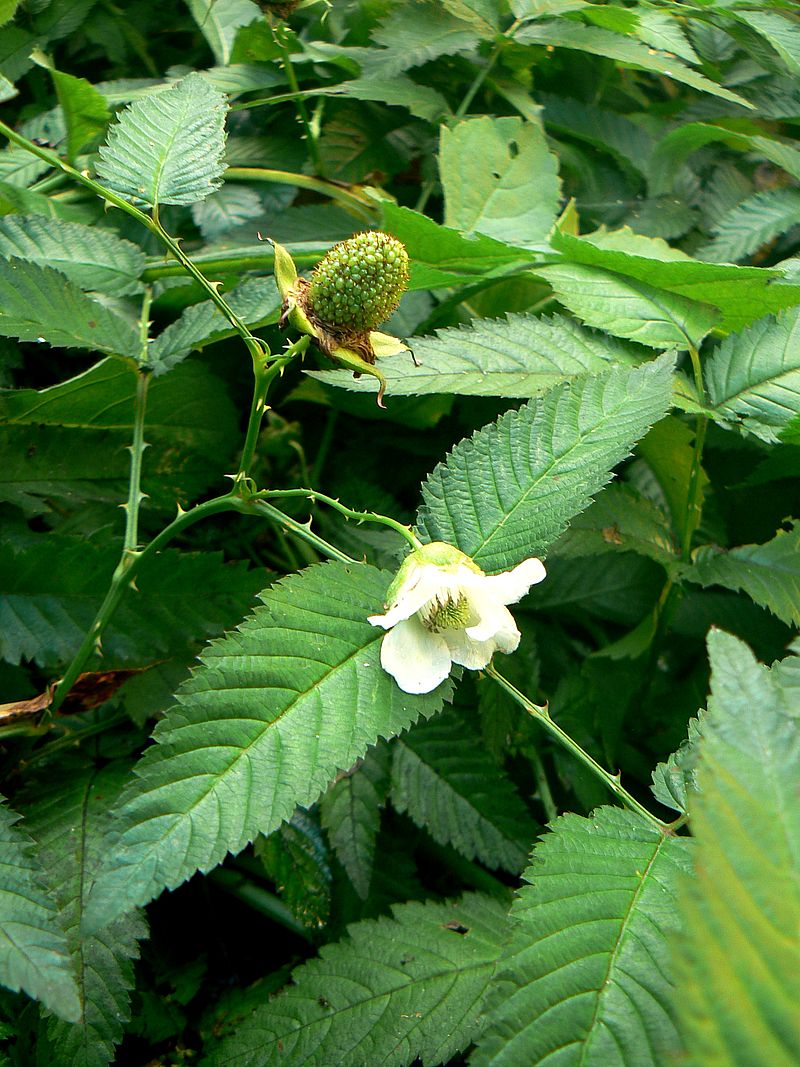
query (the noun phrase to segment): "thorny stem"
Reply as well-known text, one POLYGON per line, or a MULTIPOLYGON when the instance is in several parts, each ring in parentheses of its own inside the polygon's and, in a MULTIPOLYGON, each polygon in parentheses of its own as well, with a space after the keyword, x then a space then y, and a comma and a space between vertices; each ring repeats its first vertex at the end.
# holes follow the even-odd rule
POLYGON ((124 554, 136 551, 138 542, 138 520, 140 504, 147 496, 141 490, 142 458, 147 445, 144 441, 144 427, 147 395, 151 372, 138 367, 134 415, 133 438, 130 448, 131 460, 128 500, 124 507, 126 514, 126 524, 123 550, 124 554))
POLYGON ((556 741, 569 751, 585 766, 597 776, 624 805, 645 819, 662 833, 671 831, 669 824, 664 823, 651 813, 630 794, 621 784, 619 774, 613 775, 606 770, 551 718, 546 708, 536 705, 523 694, 490 663, 485 669, 485 673, 504 689, 526 712, 539 722, 556 741))
MULTIPOLYGON (((266 242, 262 247, 252 247, 245 250, 202 252, 192 256, 192 260, 197 266, 206 270, 222 273, 238 273, 251 270, 274 270, 274 249, 266 242)), ((148 257, 147 265, 141 276, 143 281, 148 283, 167 277, 177 276, 184 273, 184 268, 179 262, 165 261, 163 257, 148 257)), ((331 242, 320 242, 318 251, 296 251, 291 245, 289 249, 298 268, 314 266, 331 247, 331 242)))
POLYGON ((252 463, 264 415, 268 409, 266 399, 271 384, 291 362, 295 356, 302 355, 308 347, 310 340, 309 336, 304 336, 290 346, 283 355, 268 363, 264 357, 254 358, 254 388, 248 424, 238 471, 234 477, 234 486, 238 492, 245 483, 248 471, 252 463))
POLYGON ((97 196, 128 214, 157 236, 173 256, 207 293, 209 297, 243 339, 254 360, 259 356, 269 355, 262 341, 255 338, 217 290, 217 284, 208 280, 202 272, 182 250, 179 241, 169 235, 159 223, 155 209, 152 217, 66 162, 52 150, 37 145, 1 121, 0 130, 10 141, 46 162, 94 192, 97 196))
POLYGON ((335 547, 311 530, 311 519, 306 523, 301 523, 273 506, 265 500, 256 498, 251 502, 251 509, 254 514, 260 514, 274 522, 281 528, 291 532, 299 539, 310 545, 323 555, 331 559, 350 564, 359 564, 357 560, 335 547))
POLYGON ((348 518, 360 522, 372 522, 387 526, 402 535, 414 549, 422 548, 422 543, 409 527, 388 516, 372 512, 361 512, 348 508, 339 501, 329 496, 311 489, 298 488, 282 490, 265 490, 257 494, 257 499, 301 497, 324 503, 333 508, 348 518))

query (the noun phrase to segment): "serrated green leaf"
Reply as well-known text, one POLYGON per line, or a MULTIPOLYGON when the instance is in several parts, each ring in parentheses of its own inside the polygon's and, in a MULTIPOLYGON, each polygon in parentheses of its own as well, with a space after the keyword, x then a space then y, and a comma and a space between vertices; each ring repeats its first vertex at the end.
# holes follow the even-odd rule
MULTIPOLYGON (((36 514, 88 499, 118 504, 126 498, 131 458, 126 450, 132 439, 136 374, 128 364, 108 358, 75 378, 43 390, 0 390, 0 497, 36 514)), ((143 466, 143 486, 151 501, 143 504, 144 510, 152 505, 173 509, 177 500, 184 504, 224 474, 237 440, 237 414, 222 382, 204 367, 190 362, 149 385, 145 439, 153 446, 146 451, 143 466)))
POLYGON ((67 134, 67 157, 72 163, 80 152, 97 139, 107 126, 111 118, 111 114, 101 93, 85 79, 52 69, 51 74, 55 87, 59 103, 63 111, 67 134))
POLYGON ((48 887, 58 906, 77 977, 81 1009, 80 1021, 72 1024, 52 1018, 43 1025, 38 1053, 43 1062, 69 1063, 77 1067, 105 1067, 114 1057, 114 1046, 121 1040, 124 1023, 129 1019, 129 992, 134 983, 132 960, 138 956, 138 941, 146 935, 146 926, 141 915, 132 913, 97 934, 84 937, 80 928, 85 899, 100 858, 99 850, 108 819, 108 812, 126 776, 128 765, 110 764, 99 770, 80 762, 59 766, 59 774, 40 778, 26 790, 29 831, 36 841, 48 887))
POLYGON ((262 200, 252 188, 230 184, 223 186, 204 200, 192 205, 192 218, 204 238, 210 241, 242 224, 254 219, 264 212, 262 200))
POLYGON ((663 415, 669 403, 673 359, 663 357, 639 368, 615 368, 603 374, 559 386, 457 445, 445 463, 438 465, 423 486, 423 505, 419 513, 419 526, 429 540, 442 540, 456 545, 488 571, 498 571, 546 551, 574 516, 588 505, 592 495, 610 480, 613 467, 628 455, 635 442, 663 415))
MULTIPOLYGON (((518 397, 528 399, 567 379, 608 369, 610 363, 632 363, 637 358, 617 341, 584 328, 574 321, 563 316, 544 318, 527 314, 510 314, 504 319, 483 319, 466 326, 441 330, 434 335, 409 339, 417 363, 412 362, 406 354, 381 362, 381 369, 388 383, 387 392, 395 396, 453 393, 461 395, 518 397)), ((376 392, 377 384, 337 371, 311 372, 315 378, 351 391, 376 392)))
POLYGON ((311 804, 340 768, 351 766, 378 738, 396 735, 419 717, 437 712, 448 693, 447 683, 421 697, 405 695, 379 666, 380 632, 365 619, 383 603, 391 576, 368 566, 330 563, 314 566, 284 580, 262 593, 264 604, 233 633, 205 649, 201 666, 178 694, 179 703, 157 726, 154 744, 137 767, 137 775, 115 816, 119 834, 110 850, 113 860, 96 882, 92 897, 93 924, 101 925, 199 870, 209 870, 229 852, 238 852, 259 833, 270 833, 298 807, 311 804))
POLYGON ((609 154, 624 167, 644 174, 649 156, 653 148, 653 139, 646 130, 624 116, 612 111, 603 110, 567 97, 560 97, 545 92, 536 96, 544 108, 543 116, 547 127, 568 133, 609 154))
POLYGON ((98 177, 113 190, 148 205, 169 204, 187 205, 206 198, 220 186, 225 167, 224 160, 226 99, 199 74, 192 73, 171 88, 133 103, 125 109, 110 130, 106 144, 100 148, 100 161, 97 166, 98 177))
POLYGON ((717 1063, 737 1067, 794 1063, 797 1047, 797 1006, 800 999, 800 974, 795 933, 800 925, 800 807, 797 803, 797 783, 800 776, 800 691, 789 685, 779 666, 770 671, 758 663, 744 642, 718 631, 709 635, 712 695, 704 722, 698 769, 698 790, 690 802, 691 827, 696 840, 695 881, 685 883, 677 903, 686 933, 675 945, 674 963, 681 990, 675 1001, 691 1067, 717 1063))
POLYGON ((480 42, 474 27, 451 14, 442 4, 430 2, 415 3, 413 18, 409 18, 406 11, 398 8, 392 9, 371 34, 372 40, 383 48, 375 53, 374 58, 366 61, 364 72, 369 74, 373 68, 389 78, 400 72, 431 61, 441 56, 473 51, 480 42))
POLYGON ((634 39, 597 26, 588 26, 568 20, 552 20, 525 26, 514 35, 514 39, 521 43, 568 48, 606 57, 626 65, 664 75, 699 90, 748 108, 752 107, 747 100, 693 70, 674 55, 653 49, 634 39))
POLYGON ((327 923, 330 914, 332 878, 328 850, 317 818, 299 808, 289 820, 268 836, 258 835, 253 849, 269 876, 275 883, 281 898, 297 921, 303 926, 316 932, 327 923))
POLYGON ((632 487, 622 483, 614 483, 606 488, 586 510, 574 519, 569 528, 552 548, 552 555, 569 557, 584 556, 595 556, 609 552, 637 552, 665 565, 675 561, 678 557, 677 547, 674 541, 668 518, 662 510, 632 487))
POLYGON ((320 801, 321 820, 337 857, 361 899, 367 900, 372 877, 375 843, 380 824, 380 811, 387 798, 389 786, 389 751, 385 745, 373 748, 347 772, 339 777, 328 789, 320 801))
POLYGON ((62 201, 35 191, 11 184, 6 181, 0 181, 0 217, 14 214, 27 215, 34 215, 74 222, 93 222, 97 216, 96 206, 90 203, 84 204, 61 203, 62 201))
POLYGON ((229 64, 236 35, 239 29, 250 24, 256 19, 263 17, 258 5, 250 0, 186 0, 187 5, 198 27, 206 39, 217 63, 223 65, 229 64))
POLYGON ((450 845, 469 859, 476 858, 488 866, 519 873, 524 867, 536 826, 509 780, 493 758, 482 746, 481 738, 457 712, 449 711, 434 720, 417 725, 392 743, 391 800, 397 810, 408 814, 416 824, 426 829, 439 844, 450 845))
POLYGON ((136 329, 128 321, 86 295, 59 271, 17 258, 0 259, 0 334, 26 341, 42 340, 55 347, 87 349, 136 359, 141 345, 136 329))
POLYGON ((382 74, 379 69, 369 75, 344 82, 335 87, 335 93, 361 100, 374 100, 390 106, 401 106, 407 108, 413 115, 430 122, 436 122, 450 111, 447 101, 443 95, 431 87, 417 83, 411 78, 401 73, 390 76, 382 74))
POLYGON ((455 903, 411 903, 393 907, 392 916, 358 923, 348 929, 348 940, 322 948, 319 959, 311 960, 293 973, 293 984, 279 996, 265 1001, 215 1049, 208 1067, 278 1067, 329 1067, 333 1064, 346 1064, 350 1067, 403 1067, 419 1060, 426 1067, 445 1063, 474 1040, 482 1027, 481 1006, 506 930, 506 913, 502 904, 489 897, 470 895, 455 903))
MULTIPOLYGON (((694 450, 694 430, 677 416, 671 415, 657 423, 639 443, 637 452, 645 461, 656 484, 652 488, 660 506, 671 516, 674 533, 678 537, 683 536, 685 519, 691 487, 694 450)), ((702 503, 708 484, 708 477, 701 466, 698 476, 697 489, 702 503)))
POLYGON ((656 288, 644 282, 625 277, 607 270, 578 263, 565 263, 536 268, 536 272, 552 286, 558 300, 588 325, 598 327, 617 337, 628 338, 657 349, 687 349, 692 343, 696 348, 719 319, 719 312, 714 308, 656 288))
MULTIPOLYGON (((68 663, 78 648, 103 599, 120 554, 117 545, 99 547, 81 539, 50 535, 25 548, 6 553, 0 566, 0 658, 16 664, 22 657, 47 666, 68 663)), ((145 664, 167 653, 190 648, 195 641, 222 633, 250 604, 264 577, 242 562, 223 564, 221 553, 182 553, 169 548, 144 564, 137 578, 137 592, 129 592, 102 637, 106 664, 145 664)))
POLYGON ((689 797, 697 791, 697 769, 702 727, 700 718, 691 718, 688 725, 688 735, 677 751, 671 754, 667 761, 659 763, 653 772, 651 789, 656 799, 666 806, 682 814, 686 814, 689 797))
POLYGON ((683 163, 695 152, 709 144, 720 142, 740 151, 755 153, 782 168, 795 178, 800 178, 800 150, 789 143, 765 136, 747 134, 707 123, 696 122, 681 124, 664 136, 657 144, 650 159, 650 189, 653 194, 668 193, 683 163))
POLYGON ((80 1004, 75 980, 70 963, 66 939, 60 926, 57 910, 43 889, 41 869, 32 856, 32 843, 26 832, 14 825, 20 817, 7 808, 0 797, 0 842, 2 849, 0 874, 0 983, 15 991, 21 989, 40 1001, 57 1016, 72 1021, 80 1016, 80 1004))
POLYGON ((657 289, 719 308, 721 312, 721 327, 727 331, 742 329, 760 317, 800 303, 800 286, 776 283, 784 276, 781 270, 700 262, 659 240, 636 234, 626 229, 577 237, 562 233, 553 234, 552 244, 571 261, 609 270, 657 289))
MULTIPOLYGON (((212 301, 208 300, 190 307, 152 342, 149 349, 149 360, 157 377, 185 359, 191 352, 228 337, 234 336, 236 332, 212 301)), ((282 302, 274 278, 247 278, 226 295, 226 301, 251 330, 278 321, 282 302)))
POLYGON ((530 262, 532 254, 527 250, 514 247, 484 235, 479 235, 471 239, 450 228, 442 226, 418 212, 385 201, 382 205, 385 230, 400 239, 406 245, 411 261, 410 289, 436 288, 477 280, 488 274, 500 274, 514 267, 521 267, 530 262))
POLYGON ((757 603, 766 608, 787 624, 800 626, 800 524, 794 524, 789 531, 780 530, 773 539, 763 544, 746 545, 726 551, 704 546, 695 551, 691 565, 681 569, 680 578, 703 586, 720 585, 735 591, 743 591, 757 603))
POLYGON ((717 220, 713 228, 714 238, 699 249, 698 254, 701 258, 716 262, 733 262, 749 257, 774 239, 800 223, 800 191, 793 189, 774 189, 759 192, 743 200, 717 220))
POLYGON ((532 863, 523 877, 530 884, 521 889, 512 909, 512 939, 498 965, 498 977, 487 1005, 488 1026, 471 1061, 472 1067, 555 1065, 562 1067, 661 1067, 682 1051, 674 1022, 675 981, 669 959, 668 939, 676 930, 675 899, 678 883, 690 867, 690 841, 660 833, 635 814, 620 809, 600 808, 588 820, 571 814, 560 817, 535 850, 532 863))
POLYGON ((0 220, 0 257, 14 257, 58 269, 80 289, 101 291, 113 296, 121 296, 141 291, 142 286, 138 279, 145 266, 145 257, 140 248, 109 230, 56 219, 46 219, 39 215, 13 215, 0 220))
POLYGON ((777 12, 750 10, 743 14, 743 20, 765 38, 780 56, 789 71, 793 74, 800 74, 800 28, 795 21, 777 12))
POLYGON ((442 125, 440 136, 439 167, 445 202, 445 225, 469 233, 477 232, 524 247, 544 247, 555 220, 561 196, 557 157, 549 151, 541 123, 525 122, 518 118, 495 118, 481 116, 464 120, 451 127, 442 125), (536 174, 535 186, 531 186, 531 174, 536 174))
POLYGON ((780 434, 800 412, 800 310, 792 309, 775 318, 764 318, 743 331, 726 339, 713 353, 703 369, 711 405, 720 419, 769 442, 777 441, 780 434))

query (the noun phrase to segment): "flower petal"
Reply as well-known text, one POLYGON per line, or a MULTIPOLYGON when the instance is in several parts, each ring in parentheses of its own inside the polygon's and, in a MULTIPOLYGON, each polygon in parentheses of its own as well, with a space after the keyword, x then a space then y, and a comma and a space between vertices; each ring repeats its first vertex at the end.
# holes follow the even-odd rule
POLYGON ((471 604, 479 615, 479 621, 474 625, 466 627, 467 638, 478 641, 492 640, 496 647, 505 652, 514 651, 520 642, 520 635, 512 615, 505 606, 487 597, 476 597, 473 590, 471 604))
POLYGON ((441 635, 446 642, 453 662, 469 669, 477 670, 486 667, 491 659, 496 647, 494 640, 476 641, 470 638, 464 630, 446 630, 441 635))
POLYGON ((448 677, 451 666, 451 658, 447 644, 441 635, 429 632, 417 618, 413 617, 400 622, 384 636, 381 648, 381 664, 384 670, 394 677, 400 689, 407 693, 416 694, 431 692, 448 677))
POLYGON ((498 602, 506 605, 516 603, 524 597, 532 585, 541 582, 546 576, 546 571, 543 563, 538 558, 528 558, 510 571, 493 576, 485 576, 482 581, 482 588, 498 602))
POLYGON ((408 580, 403 584, 396 594, 394 602, 385 614, 369 616, 368 620, 372 625, 390 629, 401 621, 408 619, 437 595, 447 578, 436 566, 429 564, 413 567, 408 580))

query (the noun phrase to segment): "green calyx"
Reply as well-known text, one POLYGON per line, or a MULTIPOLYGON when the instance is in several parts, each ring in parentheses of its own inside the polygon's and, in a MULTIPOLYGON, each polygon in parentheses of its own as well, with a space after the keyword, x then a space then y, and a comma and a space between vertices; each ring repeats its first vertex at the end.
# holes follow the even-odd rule
POLYGON ((307 306, 312 315, 328 331, 345 336, 358 336, 374 329, 388 318, 397 308, 408 283, 408 255, 402 242, 380 231, 367 231, 334 245, 313 272, 306 296, 307 306))

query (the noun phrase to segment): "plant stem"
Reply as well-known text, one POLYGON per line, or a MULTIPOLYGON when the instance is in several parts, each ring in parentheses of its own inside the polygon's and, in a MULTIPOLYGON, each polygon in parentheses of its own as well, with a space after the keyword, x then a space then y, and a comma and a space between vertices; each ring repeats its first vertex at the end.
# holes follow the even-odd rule
POLYGON ((210 282, 195 264, 182 250, 178 241, 170 236, 159 223, 155 208, 152 217, 60 158, 55 152, 37 145, 1 121, 0 131, 13 143, 35 155, 91 190, 100 198, 124 211, 157 236, 183 268, 198 282, 221 312, 242 337, 254 360, 259 356, 270 355, 263 342, 254 337, 244 323, 233 311, 217 290, 218 283, 210 282))
MULTIPOLYGON (((208 271, 223 273, 236 273, 251 270, 274 270, 274 251, 271 245, 265 242, 262 249, 254 247, 228 252, 201 252, 192 256, 192 261, 195 265, 208 271)), ((141 275, 143 282, 150 283, 166 277, 173 277, 186 273, 181 263, 164 261, 163 257, 148 257, 148 265, 141 275)), ((331 247, 331 242, 319 242, 319 251, 296 251, 290 246, 292 257, 298 267, 313 267, 331 247)))
POLYGON ((366 221, 374 221, 379 213, 377 203, 362 196, 345 186, 321 178, 289 172, 264 168, 248 167, 230 167, 225 174, 226 180, 274 183, 290 185, 316 192, 340 202, 347 207, 355 211, 366 221))
MULTIPOLYGON (((695 422, 695 435, 687 498, 687 504, 681 544, 681 558, 684 563, 689 562, 691 555, 692 539, 699 526, 702 516, 702 501, 701 482, 702 458, 708 423, 708 417, 697 414, 695 422)), ((695 346, 689 345, 689 352, 692 363, 696 387, 700 398, 705 399, 705 393, 699 354, 695 346)))
POLYGON ((360 523, 365 521, 378 523, 386 526, 401 534, 413 548, 418 549, 422 547, 422 543, 409 527, 388 516, 372 512, 361 512, 348 508, 339 501, 322 493, 310 489, 299 488, 280 490, 264 490, 257 494, 258 499, 300 497, 324 503, 338 511, 348 519, 352 519, 360 523))
POLYGON ((595 774, 624 805, 645 819, 661 832, 668 832, 668 826, 651 813, 632 796, 621 784, 620 775, 613 775, 606 770, 551 718, 546 708, 536 705, 523 694, 490 663, 485 669, 485 673, 504 689, 526 712, 539 722, 556 741, 569 751, 586 767, 595 774))
POLYGON ((144 425, 148 388, 151 375, 149 371, 139 368, 137 372, 137 382, 134 413, 133 440, 130 447, 131 461, 128 500, 124 507, 126 514, 126 526, 124 539, 123 554, 135 552, 138 542, 138 519, 140 503, 147 497, 141 490, 142 459, 145 448, 148 447, 144 441, 144 425))
POLYGON ((309 118, 304 99, 300 93, 299 86, 286 40, 282 27, 273 28, 273 36, 281 52, 284 70, 291 90, 295 97, 295 105, 304 129, 315 174, 323 175, 323 168, 316 135, 309 118))
POLYGON ((254 388, 247 430, 238 471, 234 478, 234 486, 239 490, 247 478, 247 473, 252 463, 264 415, 268 409, 266 399, 271 384, 291 362, 294 357, 304 353, 310 342, 309 336, 303 336, 289 347, 284 354, 269 363, 264 358, 254 359, 254 388))

